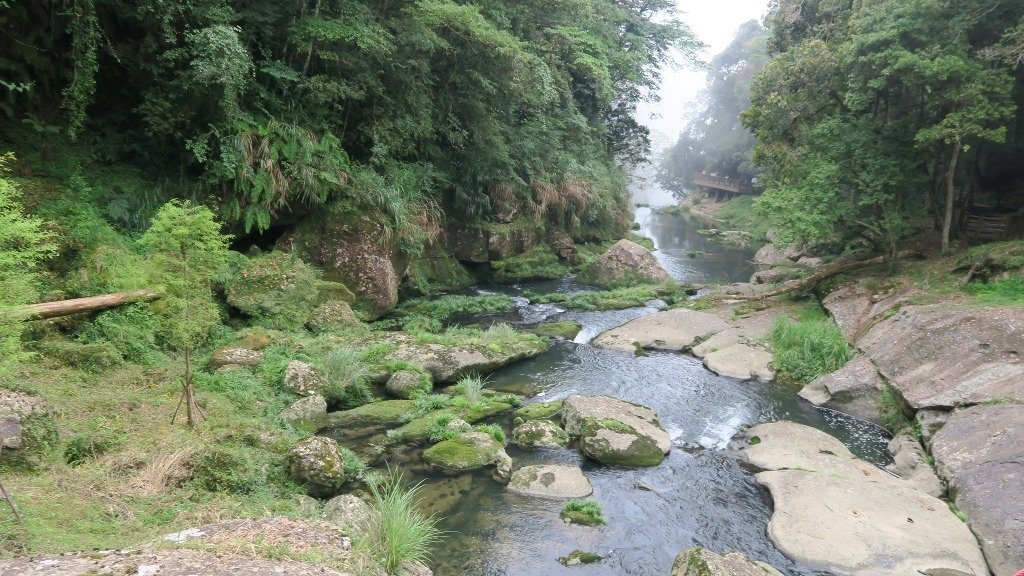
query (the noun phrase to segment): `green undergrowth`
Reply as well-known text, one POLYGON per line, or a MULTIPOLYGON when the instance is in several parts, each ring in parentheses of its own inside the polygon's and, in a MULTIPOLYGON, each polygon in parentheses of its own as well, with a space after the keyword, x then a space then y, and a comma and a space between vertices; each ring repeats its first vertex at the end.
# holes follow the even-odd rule
POLYGON ((590 526, 607 524, 608 520, 603 514, 603 510, 598 502, 592 499, 578 500, 569 500, 564 504, 560 514, 561 518, 571 523, 590 526))
POLYGON ((768 219, 761 215, 757 214, 753 206, 755 198, 754 196, 741 195, 725 202, 715 213, 715 217, 723 222, 727 229, 740 230, 750 233, 755 241, 764 242, 770 225, 768 219))
POLYGON ((818 306, 811 308, 805 308, 800 315, 800 320, 796 322, 781 316, 777 318, 769 335, 769 340, 774 356, 774 368, 784 376, 783 380, 789 379, 798 382, 808 382, 837 370, 843 366, 851 358, 851 350, 839 328, 818 306))
POLYGON ((560 259, 556 253, 546 244, 540 244, 519 255, 503 260, 490 262, 492 279, 498 282, 506 283, 532 280, 559 279, 571 273, 573 269, 569 263, 560 259))
POLYGON ((539 294, 527 292, 523 295, 533 303, 539 304, 548 303, 556 303, 571 309, 594 310, 616 310, 643 306, 647 302, 653 300, 662 300, 671 305, 679 304, 688 300, 694 289, 690 284, 665 283, 658 285, 644 285, 608 290, 579 292, 571 295, 561 293, 539 294))
POLYGON ((1011 306, 1024 305, 1024 275, 1017 275, 1005 279, 989 282, 971 282, 964 287, 965 292, 972 296, 976 303, 989 306, 1011 306))
POLYGON ((878 401, 879 415, 884 427, 894 434, 906 429, 913 428, 914 422, 906 415, 911 411, 899 393, 889 384, 885 383, 879 393, 878 401))
POLYGON ((501 294, 482 294, 480 295, 445 295, 434 298, 417 298, 403 302, 387 315, 388 317, 373 324, 374 328, 385 329, 400 328, 411 331, 430 332, 441 332, 452 317, 457 316, 510 311, 514 305, 511 297, 501 294))

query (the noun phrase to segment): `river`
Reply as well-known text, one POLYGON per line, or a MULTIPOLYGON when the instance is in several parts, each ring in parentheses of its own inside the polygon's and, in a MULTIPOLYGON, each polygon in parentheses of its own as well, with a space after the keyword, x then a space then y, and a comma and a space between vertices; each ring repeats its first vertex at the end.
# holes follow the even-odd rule
MULTIPOLYGON (((737 550, 790 574, 822 574, 796 566, 779 552, 765 535, 772 508, 769 493, 754 482, 753 471, 728 448, 729 440, 744 426, 786 418, 814 426, 840 438, 858 455, 876 463, 885 461, 886 434, 877 426, 804 402, 791 387, 719 377, 704 369, 700 361, 687 355, 654 353, 646 357, 592 347, 588 343, 596 334, 639 316, 656 312, 655 306, 608 312, 565 311, 553 305, 532 305, 521 298, 515 311, 502 319, 523 326, 544 320, 575 319, 585 327, 574 342, 559 341, 537 358, 505 368, 488 378, 488 388, 528 395, 529 402, 559 399, 572 394, 613 396, 654 408, 673 439, 674 447, 661 466, 635 470, 596 465, 571 449, 508 450, 516 464, 567 463, 581 466, 594 486, 593 498, 600 502, 610 524, 596 528, 565 524, 558 518, 562 502, 512 494, 490 478, 490 471, 456 477, 415 476, 425 481, 424 508, 442 518, 439 526, 448 533, 430 565, 437 576, 540 576, 562 574, 667 576, 678 551, 696 544, 720 553, 737 550), (606 556, 600 563, 574 568, 562 567, 556 559, 578 549, 606 556), (654 491, 637 489, 637 482, 650 486, 654 491)), ((659 260, 675 279, 685 282, 742 281, 751 275, 750 251, 720 248, 695 233, 696 223, 640 207, 637 214, 641 234, 654 238, 659 260)), ((577 290, 569 278, 560 282, 498 288, 514 294, 527 288, 567 291, 577 290)), ((510 414, 495 420, 510 432, 510 414)))

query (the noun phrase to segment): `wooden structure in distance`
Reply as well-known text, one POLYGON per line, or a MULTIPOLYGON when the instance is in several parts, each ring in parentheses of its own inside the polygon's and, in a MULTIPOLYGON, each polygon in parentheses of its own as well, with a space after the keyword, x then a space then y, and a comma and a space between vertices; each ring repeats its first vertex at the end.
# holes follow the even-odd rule
POLYGON ((693 186, 707 189, 708 193, 713 192, 717 200, 719 196, 723 193, 730 195, 751 195, 757 193, 750 181, 745 181, 737 179, 714 175, 703 174, 699 174, 694 176, 691 182, 693 186))

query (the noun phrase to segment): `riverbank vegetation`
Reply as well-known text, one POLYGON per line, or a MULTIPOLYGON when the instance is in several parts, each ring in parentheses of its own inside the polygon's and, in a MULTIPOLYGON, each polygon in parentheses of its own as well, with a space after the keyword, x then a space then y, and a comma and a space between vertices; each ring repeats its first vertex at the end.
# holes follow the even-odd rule
POLYGON ((795 322, 782 316, 778 317, 769 334, 769 341, 774 357, 773 365, 778 374, 777 379, 802 383, 806 383, 842 368, 851 357, 852 350, 839 328, 819 307, 803 308, 799 321, 795 322))

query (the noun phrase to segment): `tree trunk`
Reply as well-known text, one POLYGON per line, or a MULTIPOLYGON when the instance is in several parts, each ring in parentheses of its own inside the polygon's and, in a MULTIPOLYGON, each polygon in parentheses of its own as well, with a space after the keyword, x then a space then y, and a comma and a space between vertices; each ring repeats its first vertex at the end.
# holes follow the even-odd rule
POLYGON ((946 176, 946 197, 942 231, 942 249, 945 253, 949 248, 954 209, 955 187, 955 176, 961 148, 961 143, 958 137, 954 143, 954 149, 953 149, 948 170, 946 176))
POLYGON ((65 316, 73 314, 98 311, 136 302, 147 302, 160 298, 163 294, 150 290, 136 290, 126 292, 51 302, 40 303, 23 306, 17 309, 17 316, 22 317, 26 320, 44 319, 65 316))
POLYGON ((195 402, 193 379, 191 361, 191 354, 190 347, 186 346, 184 350, 185 376, 184 374, 183 389, 184 400, 186 407, 187 426, 193 429, 197 427, 197 416, 198 408, 195 402))

